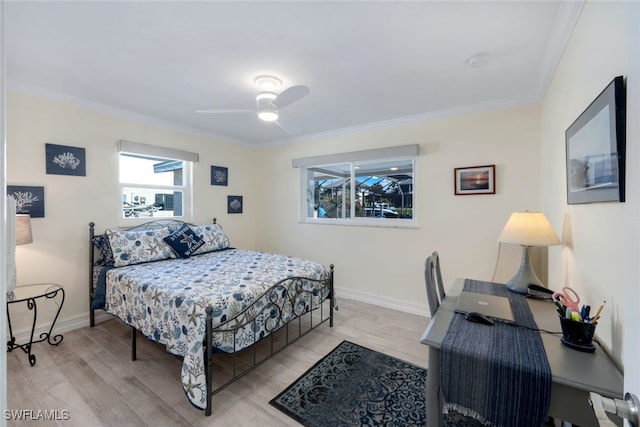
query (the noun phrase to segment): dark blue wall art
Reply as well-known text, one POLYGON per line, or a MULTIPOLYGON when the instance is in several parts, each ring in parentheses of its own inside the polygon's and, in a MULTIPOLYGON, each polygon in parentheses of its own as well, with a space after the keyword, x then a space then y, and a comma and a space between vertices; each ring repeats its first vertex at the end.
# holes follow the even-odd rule
POLYGON ((211 185, 224 186, 228 185, 228 167, 211 166, 211 185))
POLYGON ((79 176, 86 176, 86 163, 85 148, 59 145, 46 143, 46 174, 53 174, 79 176))
POLYGON ((243 196, 228 196, 228 203, 227 201, 228 209, 228 214, 232 214, 243 213, 243 196))
POLYGON ((7 185, 7 195, 16 201, 16 212, 20 214, 30 214, 31 218, 42 218, 45 216, 44 203, 44 186, 23 186, 7 185))

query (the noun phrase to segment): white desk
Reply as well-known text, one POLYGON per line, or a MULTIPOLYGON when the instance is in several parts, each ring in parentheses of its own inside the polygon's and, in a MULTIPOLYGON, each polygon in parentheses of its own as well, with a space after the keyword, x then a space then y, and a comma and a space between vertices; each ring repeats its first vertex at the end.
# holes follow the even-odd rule
MULTIPOLYGON (((623 376, 603 350, 598 345, 594 353, 586 353, 571 349, 561 343, 560 336, 540 332, 552 374, 551 402, 548 415, 584 427, 598 427, 597 420, 588 402, 588 393, 594 391, 606 397, 623 399, 623 376)), ((443 425, 442 414, 442 404, 439 400, 440 380, 440 347, 455 313, 454 310, 457 296, 463 287, 464 279, 456 279, 452 294, 447 296, 429 323, 421 339, 421 343, 429 346, 429 360, 427 380, 427 420, 429 426, 439 426, 443 425)), ((529 305, 539 328, 551 331, 561 331, 555 306, 551 302, 529 299, 529 305)))

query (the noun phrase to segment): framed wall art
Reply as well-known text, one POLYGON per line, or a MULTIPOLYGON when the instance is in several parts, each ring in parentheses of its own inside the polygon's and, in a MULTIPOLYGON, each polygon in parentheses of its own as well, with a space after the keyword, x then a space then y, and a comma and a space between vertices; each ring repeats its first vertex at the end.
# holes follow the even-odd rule
POLYGON ((60 145, 45 143, 46 161, 46 174, 52 174, 78 176, 86 176, 86 159, 85 148, 60 145))
POLYGON ((495 165, 484 165, 482 166, 462 167, 454 169, 454 177, 455 195, 495 194, 495 165))
POLYGON ((228 168, 226 167, 215 166, 211 166, 211 185, 224 186, 228 186, 228 168))
POLYGON ((579 204, 601 202, 625 202, 625 196, 626 106, 626 96, 623 77, 619 75, 608 85, 567 130, 565 134, 566 146, 566 167, 567 199, 568 204, 579 204))
POLYGON ((31 218, 42 218, 45 216, 44 193, 44 186, 25 186, 7 185, 7 195, 16 201, 16 213, 21 214, 30 214, 31 218))
POLYGON ((243 213, 243 196, 228 196, 227 207, 228 205, 228 214, 234 214, 243 213))

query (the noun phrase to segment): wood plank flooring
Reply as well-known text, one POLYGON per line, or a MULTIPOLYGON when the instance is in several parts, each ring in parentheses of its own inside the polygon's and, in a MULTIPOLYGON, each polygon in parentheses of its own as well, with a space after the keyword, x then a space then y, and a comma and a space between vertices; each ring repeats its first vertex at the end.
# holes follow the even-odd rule
POLYGON ((65 333, 63 342, 56 348, 42 342, 33 346, 38 363, 31 368, 25 354, 19 349, 7 354, 8 388, 8 409, 13 410, 69 410, 69 419, 54 421, 8 421, 8 426, 146 426, 155 427, 178 426, 298 426, 300 425, 267 403, 342 341, 347 340, 427 368, 427 348, 418 342, 428 322, 427 318, 340 298, 333 329, 325 324, 311 332, 258 368, 213 397, 213 415, 207 417, 188 402, 180 383, 181 360, 166 352, 163 347, 138 335, 138 361, 130 361, 130 328, 115 319, 104 322, 93 328, 88 327, 65 333))

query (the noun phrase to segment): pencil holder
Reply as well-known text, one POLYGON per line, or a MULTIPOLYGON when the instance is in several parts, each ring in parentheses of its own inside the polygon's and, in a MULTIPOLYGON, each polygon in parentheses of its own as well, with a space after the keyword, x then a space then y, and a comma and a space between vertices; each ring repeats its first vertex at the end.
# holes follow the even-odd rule
POLYGON ((593 337, 597 323, 587 323, 573 320, 560 316, 560 319, 563 336, 561 339, 562 343, 569 347, 580 351, 591 352, 595 351, 595 347, 593 343, 593 337))

